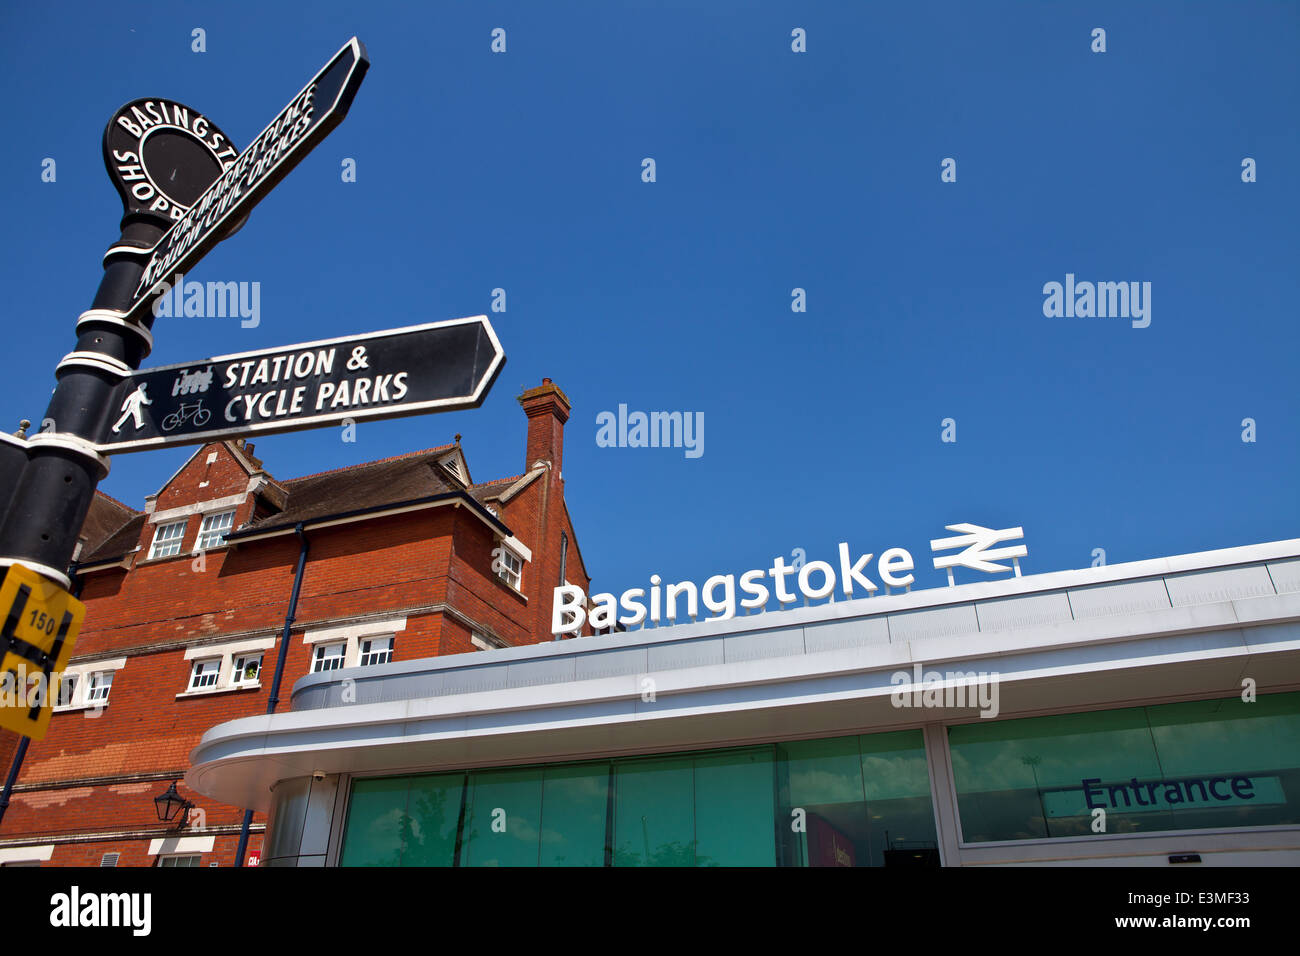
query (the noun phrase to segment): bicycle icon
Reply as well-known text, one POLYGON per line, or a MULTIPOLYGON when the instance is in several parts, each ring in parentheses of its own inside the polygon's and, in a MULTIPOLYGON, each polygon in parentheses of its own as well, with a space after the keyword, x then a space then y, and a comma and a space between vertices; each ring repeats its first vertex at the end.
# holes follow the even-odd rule
POLYGON ((210 420, 211 412, 203 407, 202 401, 194 403, 181 403, 178 409, 163 418, 161 425, 162 431, 170 431, 179 427, 184 423, 191 420, 195 426, 202 426, 210 420))

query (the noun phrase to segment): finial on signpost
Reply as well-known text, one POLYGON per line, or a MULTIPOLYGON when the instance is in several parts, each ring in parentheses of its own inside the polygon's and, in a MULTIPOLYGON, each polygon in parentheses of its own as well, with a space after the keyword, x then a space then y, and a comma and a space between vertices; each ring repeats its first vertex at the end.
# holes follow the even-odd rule
POLYGON ((27 439, 27 431, 31 426, 32 423, 28 420, 24 419, 20 421, 18 431, 14 433, 16 438, 27 439))

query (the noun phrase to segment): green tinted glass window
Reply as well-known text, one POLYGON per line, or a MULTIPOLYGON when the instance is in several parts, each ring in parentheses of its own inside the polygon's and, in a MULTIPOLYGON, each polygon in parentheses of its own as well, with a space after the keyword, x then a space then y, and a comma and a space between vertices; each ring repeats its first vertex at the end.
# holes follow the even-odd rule
POLYGON ((454 864, 456 837, 460 816, 465 777, 463 773, 412 777, 410 781, 403 835, 402 866, 450 867, 454 864))
POLYGON ((888 865, 933 843, 933 813, 920 731, 861 736, 662 756, 354 781, 341 858, 342 865, 401 866, 603 866, 888 865))
POLYGON ((1237 697, 1222 700, 1187 702, 1148 708, 1151 730, 1163 769, 1164 797, 1170 807, 1176 829, 1279 825, 1300 823, 1300 694, 1265 695, 1248 704, 1237 697))
POLYGON ((401 865, 402 835, 406 827, 406 809, 409 785, 409 777, 356 780, 353 784, 349 813, 349 822, 343 845, 341 866, 376 866, 393 867, 401 865))
POLYGON ((693 758, 688 756, 662 759, 622 761, 615 764, 615 824, 613 861, 615 866, 694 866, 696 853, 693 784, 693 758))
POLYGON ((592 764, 546 767, 543 783, 540 863, 545 866, 605 866, 607 837, 607 815, 610 771, 608 761, 592 764))
POLYGON ((1295 823, 1300 820, 1300 694, 1282 694, 1244 703, 1238 698, 964 725, 948 728, 964 840, 972 842, 1092 835, 1096 809, 1103 809, 1106 834, 1295 823))
POLYGON ((775 795, 773 783, 773 747, 697 757, 694 761, 694 790, 696 866, 741 866, 770 867, 776 864, 775 839, 775 795))
POLYGON ((538 866, 539 860, 543 768, 496 770, 471 773, 461 866, 538 866))
POLYGON ((872 856, 869 822, 867 818, 861 755, 857 736, 792 742, 776 745, 778 798, 777 818, 781 821, 782 846, 781 863, 790 866, 850 866, 867 865, 872 856))
POLYGON ((867 806, 870 865, 937 865, 938 846, 928 770, 922 733, 919 729, 862 736, 858 738, 867 806))

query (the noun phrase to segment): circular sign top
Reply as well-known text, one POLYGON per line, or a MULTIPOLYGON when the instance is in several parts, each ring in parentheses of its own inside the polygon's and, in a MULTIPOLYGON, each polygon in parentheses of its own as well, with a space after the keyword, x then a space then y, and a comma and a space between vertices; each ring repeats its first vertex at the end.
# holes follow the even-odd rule
POLYGON ((126 213, 145 213, 167 221, 179 220, 211 184, 237 160, 239 151, 229 138, 203 114, 176 101, 154 98, 133 100, 117 110, 105 129, 103 149, 106 167, 110 177, 122 197, 126 213))

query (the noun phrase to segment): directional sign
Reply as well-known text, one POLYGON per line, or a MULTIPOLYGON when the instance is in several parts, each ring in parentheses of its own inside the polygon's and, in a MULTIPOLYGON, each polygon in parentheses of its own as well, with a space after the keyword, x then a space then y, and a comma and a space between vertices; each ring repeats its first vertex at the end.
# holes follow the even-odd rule
POLYGON ((133 100, 120 108, 106 126, 103 142, 104 161, 111 180, 121 195, 126 213, 152 213, 166 219, 179 220, 223 172, 233 168, 240 155, 232 140, 202 113, 165 97, 133 100))
POLYGON ((354 422, 479 407, 506 359, 487 316, 473 317, 220 357, 136 372, 119 385, 110 399, 110 414, 98 443, 103 453, 110 454, 333 425, 350 418, 354 422))
POLYGON ((188 271, 239 223, 345 116, 369 65, 363 44, 354 36, 239 156, 237 160, 193 202, 189 210, 152 248, 141 254, 148 256, 144 272, 127 311, 127 319, 138 320, 146 314, 159 290, 168 283, 171 276, 188 271))
POLYGON ((0 726, 36 740, 43 739, 49 722, 60 676, 65 669, 86 611, 85 605, 59 586, 21 564, 12 564, 0 586, 0 726))

